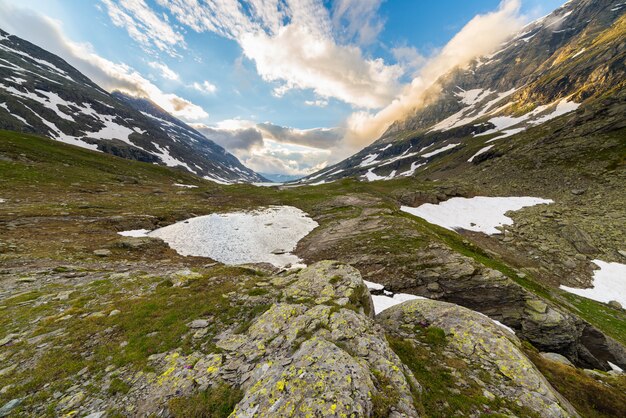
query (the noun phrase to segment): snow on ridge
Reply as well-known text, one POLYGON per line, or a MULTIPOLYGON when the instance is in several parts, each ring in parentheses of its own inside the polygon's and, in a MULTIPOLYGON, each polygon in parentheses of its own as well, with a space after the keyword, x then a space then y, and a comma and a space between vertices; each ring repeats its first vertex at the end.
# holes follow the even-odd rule
POLYGON ((568 287, 561 284, 560 288, 568 292, 600 302, 607 303, 614 300, 626 307, 626 265, 615 262, 607 262, 597 259, 592 261, 600 268, 594 272, 593 279, 593 287, 584 289, 568 287))
POLYGON ((515 211, 523 208, 537 205, 555 203, 551 200, 531 197, 485 197, 479 196, 471 198, 453 198, 438 204, 424 204, 418 207, 401 206, 401 210, 405 212, 424 219, 429 222, 451 230, 462 229, 477 232, 482 232, 489 235, 502 233, 496 228, 505 225, 513 225, 513 220, 505 215, 508 211, 515 211))

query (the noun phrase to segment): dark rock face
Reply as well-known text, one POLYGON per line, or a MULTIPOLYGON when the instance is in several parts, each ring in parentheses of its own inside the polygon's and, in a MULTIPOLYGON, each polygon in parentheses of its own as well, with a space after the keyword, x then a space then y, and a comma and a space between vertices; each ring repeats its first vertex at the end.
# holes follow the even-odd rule
POLYGON ((265 181, 263 177, 242 165, 237 158, 192 128, 149 101, 130 97, 120 93, 109 94, 62 59, 28 42, 0 30, 0 56, 7 65, 0 66, 0 103, 4 104, 0 109, 0 129, 43 135, 71 144, 112 154, 124 158, 151 163, 157 163, 180 168, 209 179, 224 182, 250 182, 265 181))
POLYGON ((432 299, 454 303, 482 313, 515 329, 519 337, 529 341, 540 350, 560 353, 579 366, 610 370, 607 361, 626 367, 626 349, 618 343, 586 322, 551 303, 543 300, 526 290, 498 271, 487 268, 466 257, 452 252, 444 247, 432 245, 419 257, 422 261, 422 268, 414 272, 414 277, 391 277, 385 284, 390 291, 420 295, 432 299))

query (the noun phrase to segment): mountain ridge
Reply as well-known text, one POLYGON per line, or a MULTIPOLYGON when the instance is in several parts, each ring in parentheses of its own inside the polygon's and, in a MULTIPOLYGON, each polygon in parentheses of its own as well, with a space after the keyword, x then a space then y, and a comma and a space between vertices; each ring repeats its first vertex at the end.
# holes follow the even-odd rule
POLYGON ((0 128, 22 132, 40 134, 68 143, 90 149, 109 153, 122 157, 180 168, 211 180, 224 183, 266 181, 263 177, 242 165, 237 158, 183 122, 146 100, 132 97, 118 92, 109 94, 61 58, 29 42, 0 30, 0 128))

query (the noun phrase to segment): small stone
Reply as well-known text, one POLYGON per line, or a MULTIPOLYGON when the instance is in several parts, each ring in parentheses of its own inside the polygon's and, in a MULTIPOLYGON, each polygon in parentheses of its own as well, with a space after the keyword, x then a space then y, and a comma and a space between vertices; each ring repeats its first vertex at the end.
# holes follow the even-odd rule
POLYGON ((619 309, 623 309, 623 307, 620 302, 613 300, 612 300, 608 302, 608 305, 614 308, 619 309))
POLYGON ((105 313, 101 312, 95 312, 90 314, 86 317, 91 318, 101 318, 106 316, 105 313))
POLYGON ((12 334, 8 334, 7 336, 0 340, 0 347, 8 344, 14 340, 18 335, 19 334, 15 334, 11 333, 12 334))
POLYGON ((0 394, 4 394, 6 393, 14 387, 13 383, 5 386, 0 389, 0 394))
POLYGON ((489 391, 485 389, 483 391, 483 396, 489 400, 493 400, 497 397, 494 394, 489 391))
POLYGON ((578 196, 582 195, 587 191, 584 189, 574 189, 570 191, 573 195, 577 195, 578 196))
POLYGON ((193 321, 189 324, 189 326, 190 328, 195 329, 204 328, 208 327, 210 321, 202 319, 198 319, 193 321))
POLYGON ((286 254, 286 251, 282 249, 276 249, 271 252, 271 253, 275 255, 281 255, 286 254))
POLYGON ((35 281, 35 278, 31 277, 22 277, 16 280, 18 281, 16 282, 21 283, 31 283, 35 281))
POLYGON ((115 316, 120 314, 121 312, 120 310, 116 309, 112 310, 109 314, 109 316, 115 316))
POLYGON ((626 251, 624 250, 618 250, 618 253, 622 256, 626 258, 626 251))
POLYGON ((108 373, 114 370, 115 370, 115 366, 114 365, 110 365, 105 368, 105 372, 108 373))
POLYGON ((547 360, 555 362, 569 366, 574 367, 573 363, 563 355, 556 353, 541 353, 541 356, 547 360))
POLYGON ((101 418, 105 416, 106 412, 107 411, 97 411, 99 412, 94 412, 84 417, 85 418, 101 418))
POLYGON ((204 337, 207 333, 209 331, 205 328, 201 328, 203 329, 200 329, 193 334, 192 338, 197 339, 204 337))
POLYGON ((93 251, 93 254, 100 257, 107 257, 111 255, 111 251, 107 249, 99 249, 93 251))
POLYGON ((9 415, 13 409, 17 407, 21 403, 21 399, 17 398, 11 400, 4 405, 1 409, 0 407, 0 417, 5 417, 9 415))
POLYGON ((439 292, 441 288, 440 287, 439 283, 435 282, 434 282, 427 284, 427 290, 430 292, 439 292))
POLYGON ((70 295, 73 291, 69 290, 71 291, 65 291, 58 293, 55 299, 61 301, 68 300, 70 295))

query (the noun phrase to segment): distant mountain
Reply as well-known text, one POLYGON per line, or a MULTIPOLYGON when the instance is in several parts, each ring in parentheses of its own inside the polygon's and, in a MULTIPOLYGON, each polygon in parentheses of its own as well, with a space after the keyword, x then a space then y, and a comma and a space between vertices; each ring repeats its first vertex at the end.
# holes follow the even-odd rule
MULTIPOLYGON (((300 182, 309 183, 327 182, 346 177, 357 177, 363 180, 386 180, 423 173, 445 157, 451 160, 458 159, 455 166, 477 164, 504 152, 493 148, 506 138, 523 133, 576 110, 583 114, 587 108, 599 112, 597 104, 604 100, 622 97, 626 75, 625 55, 626 49, 626 3, 619 0, 571 0, 549 15, 530 24, 493 54, 478 58, 465 68, 458 68, 442 77, 432 88, 430 101, 403 119, 395 122, 380 139, 348 159, 305 178, 300 182), (474 153, 466 154, 478 144, 482 144, 474 153)), ((542 153, 541 148, 536 148, 535 153, 542 153)))
POLYGON ((297 180, 303 177, 302 175, 296 175, 278 174, 260 173, 262 176, 272 181, 272 182, 281 183, 289 182, 297 180))
POLYGON ((237 158, 195 130, 147 100, 134 98, 118 93, 109 94, 59 57, 44 50, 24 40, 0 30, 0 129, 39 134, 70 144, 131 159, 181 168, 210 180, 224 183, 265 181, 263 177, 242 165, 237 158))

